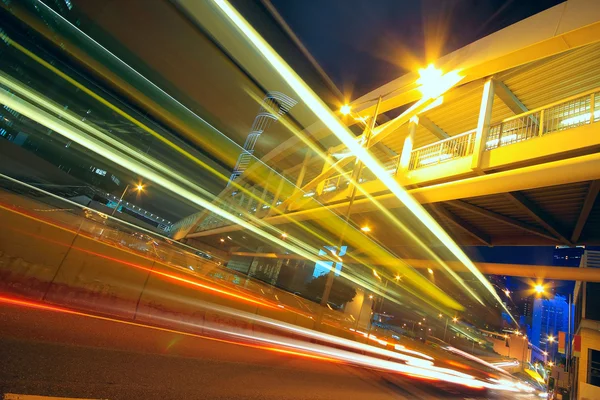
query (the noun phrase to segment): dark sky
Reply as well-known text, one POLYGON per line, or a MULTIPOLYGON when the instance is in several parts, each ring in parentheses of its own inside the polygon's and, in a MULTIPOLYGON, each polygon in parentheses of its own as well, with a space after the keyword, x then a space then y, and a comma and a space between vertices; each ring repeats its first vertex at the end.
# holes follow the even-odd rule
POLYGON ((364 94, 400 76, 408 70, 415 70, 433 60, 516 22, 562 2, 557 0, 331 0, 270 0, 292 29, 340 89, 352 99, 364 94))

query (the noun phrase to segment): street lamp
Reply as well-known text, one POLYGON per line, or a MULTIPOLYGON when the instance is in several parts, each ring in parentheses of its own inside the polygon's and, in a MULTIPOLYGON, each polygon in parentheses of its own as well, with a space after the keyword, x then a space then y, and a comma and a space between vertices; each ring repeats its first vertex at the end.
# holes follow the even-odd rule
POLYGON ((371 228, 368 226, 364 226, 360 228, 362 232, 363 232, 367 233, 371 231, 371 228))
POLYGON ((419 77, 415 82, 420 85, 418 89, 422 94, 424 98, 431 99, 438 97, 461 80, 461 77, 457 71, 452 71, 446 74, 444 74, 441 70, 436 68, 434 64, 429 64, 426 68, 418 69, 419 77))
POLYGON ((455 323, 459 320, 457 319, 459 318, 455 317, 451 320, 455 323))
POLYGON ((548 341, 551 343, 553 343, 555 339, 554 336, 550 335, 549 337, 548 335, 548 341))
POLYGON ((340 109, 340 111, 342 115, 346 115, 350 114, 351 110, 351 106, 348 104, 344 104, 340 109))
MULTIPOLYGON (((130 185, 128 184, 125 188, 122 194, 119 199, 117 204, 113 210, 110 216, 114 216, 115 213, 119 207, 122 202, 124 197, 129 189, 130 185)), ((136 191, 141 193, 144 189, 144 185, 140 183, 139 183, 134 187, 136 191)))
POLYGON ((535 292, 538 294, 543 294, 545 290, 544 286, 541 284, 537 284, 534 288, 535 292))

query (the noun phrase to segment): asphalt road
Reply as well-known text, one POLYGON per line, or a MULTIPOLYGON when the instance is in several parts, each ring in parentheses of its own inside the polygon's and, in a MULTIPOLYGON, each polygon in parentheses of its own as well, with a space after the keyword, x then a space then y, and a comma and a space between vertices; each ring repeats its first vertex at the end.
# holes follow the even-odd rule
POLYGON ((470 398, 475 397, 453 392, 442 392, 426 383, 387 375, 346 365, 253 348, 113 321, 14 306, 0 305, 0 394, 11 393, 64 397, 119 400, 216 399, 401 399, 470 398))

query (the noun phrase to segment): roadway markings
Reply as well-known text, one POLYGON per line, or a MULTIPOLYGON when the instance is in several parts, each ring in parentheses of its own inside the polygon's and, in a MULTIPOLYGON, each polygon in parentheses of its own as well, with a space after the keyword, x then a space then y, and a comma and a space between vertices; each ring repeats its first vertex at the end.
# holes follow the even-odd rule
POLYGON ((103 400, 101 399, 90 399, 76 398, 56 397, 29 395, 19 394, 7 393, 3 395, 3 400, 103 400))

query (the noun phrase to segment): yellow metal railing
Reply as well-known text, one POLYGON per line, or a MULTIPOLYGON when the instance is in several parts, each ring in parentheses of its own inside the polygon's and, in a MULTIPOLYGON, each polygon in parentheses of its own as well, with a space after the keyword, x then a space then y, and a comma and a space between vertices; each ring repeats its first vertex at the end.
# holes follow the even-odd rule
POLYGON ((596 89, 591 91, 576 95, 506 119, 490 127, 485 148, 489 150, 552 133, 561 131, 596 122, 600 116, 600 105, 596 101, 596 95, 600 89, 596 89))
POLYGON ((461 134, 412 150, 409 165, 409 170, 413 170, 437 164, 454 159, 464 157, 472 154, 474 147, 475 136, 476 130, 471 130, 461 134))

